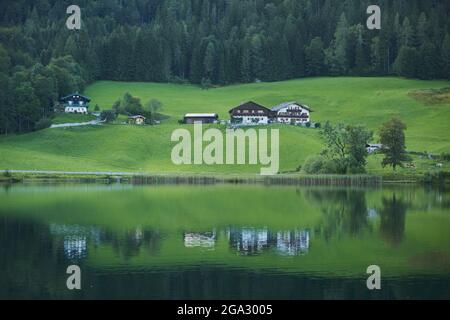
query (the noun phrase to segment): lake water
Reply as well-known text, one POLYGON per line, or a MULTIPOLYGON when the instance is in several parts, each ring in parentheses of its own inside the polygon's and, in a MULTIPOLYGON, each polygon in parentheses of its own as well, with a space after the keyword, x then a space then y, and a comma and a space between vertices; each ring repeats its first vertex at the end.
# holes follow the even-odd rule
POLYGON ((0 187, 0 299, 30 298, 38 299, 290 299, 385 299, 450 298, 450 196, 448 191, 399 186, 374 189, 352 189, 325 187, 274 187, 239 185, 194 186, 88 185, 17 185, 0 187), (82 269, 82 290, 70 292, 66 286, 66 267, 76 264, 82 269), (369 291, 366 286, 366 268, 377 264, 381 269, 381 290, 369 291))

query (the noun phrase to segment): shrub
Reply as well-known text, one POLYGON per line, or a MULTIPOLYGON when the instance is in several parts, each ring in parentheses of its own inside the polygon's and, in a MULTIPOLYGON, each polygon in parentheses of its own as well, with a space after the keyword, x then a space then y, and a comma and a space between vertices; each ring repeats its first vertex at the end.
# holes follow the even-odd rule
POLYGON ((177 84, 187 84, 190 82, 186 79, 178 76, 174 76, 169 79, 169 82, 177 84))
POLYGON ((102 111, 100 117, 101 120, 107 122, 111 122, 115 120, 117 116, 115 112, 112 110, 104 110, 106 111, 102 111))
POLYGON ((318 122, 314 124, 314 127, 317 128, 321 128, 321 124, 318 122))
POLYGON ((316 174, 321 172, 324 166, 325 159, 321 156, 311 156, 306 159, 304 164, 302 167, 303 172, 307 174, 316 174))
POLYGON ((311 123, 309 122, 308 122, 304 125, 308 128, 312 127, 311 126, 311 123))
POLYGON ((50 127, 52 124, 51 120, 47 118, 41 118, 35 125, 35 130, 42 130, 50 127))
POLYGON ((441 158, 443 161, 450 161, 450 154, 448 153, 442 153, 441 158))
POLYGON ((97 103, 94 108, 94 111, 100 111, 100 108, 97 103))
POLYGON ((210 79, 208 78, 203 78, 201 82, 201 88, 207 90, 213 87, 213 86, 210 79))

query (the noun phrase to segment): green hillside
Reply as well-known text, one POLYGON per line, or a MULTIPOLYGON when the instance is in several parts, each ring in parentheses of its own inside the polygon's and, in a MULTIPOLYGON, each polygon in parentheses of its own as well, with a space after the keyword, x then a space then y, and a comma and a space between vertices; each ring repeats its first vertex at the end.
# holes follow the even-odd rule
MULTIPOLYGON (((450 87, 450 82, 408 80, 396 78, 313 78, 271 83, 260 83, 232 86, 203 90, 196 86, 168 84, 111 82, 107 81, 97 82, 86 89, 85 94, 92 98, 92 106, 97 104, 103 109, 110 109, 112 104, 126 92, 139 97, 144 102, 152 98, 160 100, 164 105, 163 113, 171 118, 158 126, 139 127, 124 125, 112 125, 58 129, 50 129, 23 135, 0 137, 0 169, 80 170, 87 171, 101 171, 105 170, 124 171, 169 172, 259 172, 259 166, 176 166, 171 163, 170 156, 174 143, 170 142, 171 131, 182 126, 176 122, 187 112, 217 112, 222 119, 228 119, 228 110, 244 101, 253 100, 269 107, 284 101, 298 101, 309 105, 314 111, 311 119, 322 123, 327 120, 363 124, 376 132, 382 123, 394 115, 399 117, 408 125, 407 136, 407 146, 410 151, 426 151, 438 154, 450 151, 450 137, 447 132, 450 115, 450 100, 432 105, 415 99, 409 94, 412 90, 450 87)), ((286 126, 277 126, 280 130, 280 171, 293 170, 310 155, 321 150, 319 130, 286 126)), ((371 170, 379 171, 378 159, 374 158, 369 160, 371 170)))

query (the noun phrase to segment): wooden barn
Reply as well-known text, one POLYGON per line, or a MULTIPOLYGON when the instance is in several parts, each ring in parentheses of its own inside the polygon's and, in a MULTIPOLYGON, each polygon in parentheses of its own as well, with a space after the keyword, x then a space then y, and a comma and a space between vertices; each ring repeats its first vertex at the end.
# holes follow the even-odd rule
POLYGON ((199 123, 214 123, 218 122, 219 118, 218 114, 214 113, 189 113, 185 115, 183 119, 184 123, 188 124, 199 123))

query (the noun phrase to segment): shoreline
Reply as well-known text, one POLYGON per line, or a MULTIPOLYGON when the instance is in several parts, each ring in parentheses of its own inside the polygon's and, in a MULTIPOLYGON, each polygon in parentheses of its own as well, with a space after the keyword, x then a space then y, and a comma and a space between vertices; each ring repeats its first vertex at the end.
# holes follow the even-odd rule
POLYGON ((365 186, 398 185, 407 185, 433 184, 438 181, 441 184, 450 184, 450 180, 446 177, 441 181, 432 177, 426 181, 424 174, 411 176, 399 175, 389 175, 385 176, 372 174, 352 175, 305 175, 292 173, 269 176, 264 176, 257 174, 232 174, 190 173, 148 173, 126 172, 106 172, 44 171, 20 170, 0 170, 0 183, 4 184, 42 182, 47 183, 62 183, 66 182, 79 183, 125 183, 137 185, 180 184, 197 184, 201 185, 224 184, 251 184, 274 185, 307 185, 340 186, 365 186))

